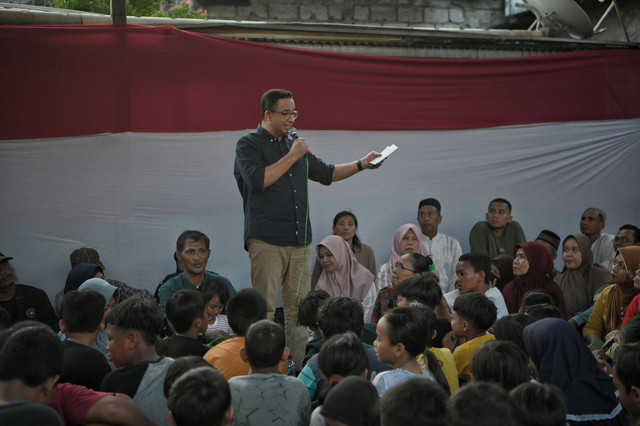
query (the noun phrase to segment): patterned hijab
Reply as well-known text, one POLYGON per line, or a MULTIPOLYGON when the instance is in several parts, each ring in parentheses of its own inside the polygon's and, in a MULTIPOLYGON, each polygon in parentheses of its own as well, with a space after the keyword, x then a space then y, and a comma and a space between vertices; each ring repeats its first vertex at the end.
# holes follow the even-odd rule
POLYGON ((322 246, 326 248, 334 257, 337 261, 338 267, 335 272, 329 272, 323 269, 316 285, 316 290, 325 290, 332 296, 347 296, 359 301, 361 303, 369 291, 375 279, 374 275, 366 268, 358 263, 353 252, 348 244, 341 236, 331 235, 324 238, 317 246, 317 251, 322 246))
POLYGON ((629 246, 620 248, 616 252, 616 256, 621 255, 623 259, 625 268, 627 272, 627 280, 623 284, 618 283, 614 284, 614 288, 611 292, 611 297, 605 321, 605 328, 607 332, 613 330, 620 329, 625 314, 628 306, 631 301, 639 292, 633 285, 633 278, 640 262, 640 246, 629 246))
POLYGON ((597 264, 593 264, 593 255, 591 249, 591 243, 588 237, 582 234, 574 234, 566 237, 563 242, 563 248, 569 239, 575 239, 582 257, 582 261, 578 268, 573 269, 569 269, 565 266, 560 274, 556 276, 554 281, 558 284, 563 291, 568 316, 572 316, 590 307, 593 303, 593 298, 597 290, 604 285, 609 282, 610 275, 609 271, 597 264))

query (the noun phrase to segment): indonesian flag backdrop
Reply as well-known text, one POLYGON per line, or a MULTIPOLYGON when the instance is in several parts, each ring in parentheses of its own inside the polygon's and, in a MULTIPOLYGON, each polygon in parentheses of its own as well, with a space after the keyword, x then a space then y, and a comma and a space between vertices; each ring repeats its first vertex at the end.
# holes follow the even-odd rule
POLYGON ((531 240, 545 227, 563 237, 579 231, 579 217, 586 206, 599 206, 608 213, 606 232, 613 233, 624 223, 640 224, 640 50, 590 51, 515 59, 477 60, 409 59, 326 53, 213 37, 165 27, 0 27, 0 195, 0 252, 12 256, 20 282, 40 286, 52 295, 64 286, 71 251, 86 245, 99 250, 107 276, 152 291, 163 276, 175 269, 172 260, 176 237, 185 229, 198 229, 211 236, 213 253, 208 268, 229 277, 238 289, 250 286, 248 257, 243 248, 242 200, 232 175, 237 138, 259 125, 259 98, 267 89, 277 87, 292 90, 300 116, 295 124, 316 155, 331 163, 350 162, 393 143, 400 147, 377 171, 367 171, 327 187, 310 182, 311 217, 315 243, 330 232, 334 213, 348 208, 358 216, 360 239, 374 248, 379 266, 388 260, 393 233, 402 224, 416 221, 417 205, 421 198, 434 197, 441 200, 443 220, 440 231, 457 237, 467 252, 469 229, 485 215, 490 198, 507 197, 514 205, 513 215, 531 240))

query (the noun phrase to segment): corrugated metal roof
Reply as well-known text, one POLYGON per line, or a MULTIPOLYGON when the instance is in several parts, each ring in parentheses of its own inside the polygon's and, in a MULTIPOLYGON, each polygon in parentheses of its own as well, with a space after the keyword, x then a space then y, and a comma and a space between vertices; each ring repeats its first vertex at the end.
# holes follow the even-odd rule
MULTIPOLYGON (((402 27, 322 23, 244 21, 127 17, 127 24, 158 26, 169 25, 194 32, 292 47, 297 47, 336 52, 408 57, 455 58, 494 58, 532 56, 580 50, 627 49, 640 47, 639 43, 610 42, 543 37, 542 31, 466 29, 437 29, 427 26, 402 27)), ((0 3, 0 24, 9 25, 84 25, 111 24, 111 16, 78 11, 4 3, 0 3)))

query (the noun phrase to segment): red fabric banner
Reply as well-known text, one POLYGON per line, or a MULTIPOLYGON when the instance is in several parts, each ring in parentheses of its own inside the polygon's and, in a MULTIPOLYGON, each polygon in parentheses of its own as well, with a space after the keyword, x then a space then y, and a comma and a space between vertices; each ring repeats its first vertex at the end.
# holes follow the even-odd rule
POLYGON ((265 90, 278 87, 292 90, 300 115, 296 125, 301 128, 327 130, 404 130, 463 129, 546 122, 640 118, 640 50, 587 51, 513 59, 466 60, 462 59, 412 59, 329 53, 242 41, 193 33, 169 27, 148 27, 74 26, 68 27, 0 26, 0 81, 4 90, 0 102, 0 139, 42 138, 125 132, 194 132, 236 130, 254 127, 260 120, 259 100, 265 90))

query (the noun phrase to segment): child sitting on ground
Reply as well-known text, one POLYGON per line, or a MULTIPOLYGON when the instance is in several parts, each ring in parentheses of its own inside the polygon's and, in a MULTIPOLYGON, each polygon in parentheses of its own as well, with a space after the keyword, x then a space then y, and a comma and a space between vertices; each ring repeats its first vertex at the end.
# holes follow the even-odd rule
POLYGON ((102 353, 92 347, 96 340, 97 336, 102 330, 103 311, 106 301, 102 294, 88 290, 83 292, 71 291, 63 296, 61 313, 63 317, 59 322, 61 332, 66 334, 66 338, 63 342, 64 354, 62 370, 59 382, 81 385, 93 390, 99 390, 103 379, 111 370, 106 358, 102 353))
POLYGON ((306 327, 313 331, 314 337, 306 344, 305 357, 303 361, 303 368, 308 361, 308 360, 319 352, 323 342, 321 333, 317 319, 318 310, 322 302, 330 298, 330 294, 323 290, 314 290, 309 292, 305 298, 300 301, 298 309, 298 319, 299 325, 306 327))
POLYGON ((210 277, 205 280, 199 289, 205 296, 207 300, 208 327, 205 333, 205 341, 212 346, 229 337, 236 337, 232 329, 229 325, 227 315, 225 315, 225 306, 229 299, 229 291, 226 283, 222 278, 214 277, 210 277))
POLYGON ((322 405, 327 394, 331 389, 345 378, 351 376, 359 376, 367 379, 369 362, 368 358, 359 338, 353 332, 349 331, 344 333, 335 335, 328 339, 323 345, 318 355, 318 363, 322 374, 326 379, 328 386, 318 398, 316 407, 313 411, 311 417, 311 426, 323 426, 327 424, 327 420, 321 413, 322 405))
POLYGON ((221 374, 211 367, 199 367, 182 374, 170 388, 167 404, 170 411, 170 422, 176 426, 192 426, 197 425, 220 426, 231 424, 233 419, 233 410, 231 406, 231 396, 228 383, 224 379, 221 374))
POLYGON ((251 325, 245 336, 245 347, 241 349, 240 354, 243 360, 251 365, 251 374, 247 376, 240 376, 232 377, 229 381, 236 424, 255 424, 308 425, 310 420, 310 400, 304 384, 295 378, 278 373, 279 364, 289 358, 289 349, 285 347, 285 334, 281 326, 269 320, 262 320, 251 325))
MULTIPOLYGON (((443 293, 440 287, 438 277, 433 273, 427 272, 416 277, 412 277, 405 280, 396 286, 397 302, 397 307, 403 307, 408 306, 412 303, 418 303, 430 307, 437 316, 434 326, 437 333, 428 341, 431 347, 442 348, 442 341, 445 335, 451 331, 450 314, 445 318, 438 318, 438 309, 442 310, 443 293)), ((443 308, 449 313, 447 305, 443 308)), ((447 301, 444 301, 445 306, 447 301)))
POLYGON ((108 374, 104 379, 101 387, 101 391, 123 393, 134 399, 144 413, 161 426, 169 425, 168 414, 166 399, 163 393, 163 384, 167 370, 173 362, 173 358, 162 358, 157 355, 155 348, 155 343, 158 335, 164 324, 160 307, 151 299, 144 299, 137 297, 132 297, 119 304, 111 310, 107 316, 107 332, 109 339, 109 350, 112 361, 118 369, 108 374))
POLYGON ((380 401, 380 409, 381 425, 386 426, 404 426, 409 425, 434 426, 446 426, 446 405, 449 395, 437 384, 426 380, 411 378, 390 390, 380 401))
POLYGON ((471 367, 471 361, 476 351, 487 341, 495 340, 495 336, 486 332, 496 320, 497 310, 493 302, 487 298, 484 294, 478 293, 464 294, 457 298, 453 305, 452 334, 453 338, 448 341, 453 344, 458 338, 466 341, 456 349, 453 353, 455 363, 461 382, 467 382, 473 379, 473 373, 471 367))
POLYGON ((209 348, 199 342, 199 335, 207 330, 208 322, 208 315, 206 310, 207 300, 204 294, 196 290, 180 290, 173 295, 167 303, 166 308, 167 319, 175 334, 165 339, 167 351, 167 356, 174 358, 178 358, 183 356, 194 355, 201 357, 206 354, 209 348))
POLYGON ((510 396, 513 400, 516 408, 515 412, 521 426, 567 426, 566 411, 566 405, 564 399, 564 395, 555 386, 533 382, 528 382, 518 386, 510 392, 510 396))
MULTIPOLYGON (((244 376, 250 374, 250 364, 240 356, 241 349, 245 347, 245 334, 251 325, 266 318, 267 312, 266 300, 255 289, 243 289, 231 298, 227 306, 227 313, 230 326, 238 337, 228 339, 221 342, 209 350, 203 358, 212 365, 228 380, 236 376, 244 376)), ((287 373, 287 360, 280 365, 280 372, 287 373)))
POLYGON ((419 308, 413 307, 400 307, 393 309, 385 314, 377 324, 376 331, 378 337, 374 343, 375 349, 380 362, 387 363, 392 366, 392 370, 378 373, 373 380, 373 384, 376 388, 380 396, 384 395, 388 390, 400 383, 412 377, 423 377, 436 382, 435 371, 442 379, 443 385, 449 388, 437 360, 429 365, 421 365, 416 358, 424 353, 426 349, 428 337, 425 332, 428 326, 426 318, 419 308))

